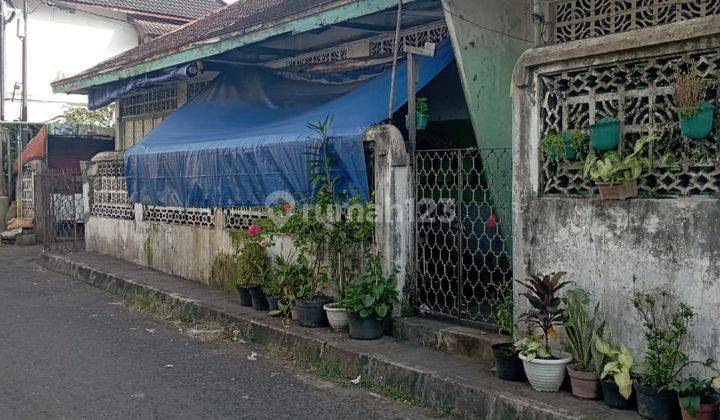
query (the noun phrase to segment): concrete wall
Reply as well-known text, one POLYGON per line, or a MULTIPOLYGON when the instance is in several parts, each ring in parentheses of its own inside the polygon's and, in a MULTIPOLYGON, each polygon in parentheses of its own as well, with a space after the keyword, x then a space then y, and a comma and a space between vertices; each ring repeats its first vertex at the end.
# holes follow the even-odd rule
MULTIPOLYGON (((686 350, 691 358, 704 360, 708 357, 720 358, 720 254, 717 249, 720 239, 720 200, 708 196, 661 199, 638 198, 623 202, 539 195, 539 157, 538 146, 540 135, 537 82, 538 75, 544 72, 604 63, 619 59, 636 58, 720 46, 720 18, 712 17, 528 51, 519 61, 513 80, 513 170, 514 278, 523 279, 532 273, 568 272, 567 279, 589 290, 595 302, 600 301, 602 315, 608 322, 614 341, 628 345, 638 358, 642 357, 644 342, 641 323, 630 302, 633 290, 633 276, 637 276, 637 289, 645 291, 664 289, 696 309, 698 315, 691 330, 686 350)), ((515 287, 516 316, 525 310, 526 302, 515 287)))
MULTIPOLYGON (((136 46, 138 42, 137 34, 132 26, 127 22, 124 14, 101 11, 93 8, 91 13, 80 8, 74 11, 51 6, 37 0, 28 0, 28 30, 28 117, 30 121, 44 122, 60 114, 69 106, 86 106, 87 101, 84 95, 53 94, 50 84, 56 79, 69 76, 91 67, 104 60, 136 46)), ((16 35, 17 22, 22 19, 19 8, 15 18, 7 27, 6 50, 6 120, 18 120, 20 113, 20 99, 21 91, 17 90, 13 101, 13 88, 16 83, 21 83, 21 41, 16 35)), ((14 2, 17 7, 21 7, 22 2, 14 2)))

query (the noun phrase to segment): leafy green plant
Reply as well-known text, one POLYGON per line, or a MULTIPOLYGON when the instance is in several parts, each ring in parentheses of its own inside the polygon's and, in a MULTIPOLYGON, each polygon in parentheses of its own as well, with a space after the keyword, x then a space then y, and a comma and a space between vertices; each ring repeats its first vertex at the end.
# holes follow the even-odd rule
POLYGON ((597 352, 595 343, 598 338, 604 337, 605 331, 605 322, 598 319, 599 303, 595 305, 592 314, 588 313, 589 291, 579 288, 567 290, 563 300, 565 304, 565 310, 563 314, 563 323, 568 339, 569 349, 574 358, 575 370, 579 371, 601 373, 603 366, 604 358, 602 354, 597 352))
POLYGON ((612 347, 603 337, 597 336, 594 342, 595 347, 599 353, 603 355, 607 361, 603 367, 600 378, 603 379, 611 375, 615 383, 618 387, 620 393, 625 399, 629 399, 632 393, 632 387, 633 381, 631 377, 631 370, 633 366, 633 357, 629 350, 624 346, 612 347))
POLYGON ((589 149, 589 136, 586 131, 574 130, 569 132, 570 137, 572 146, 577 152, 579 156, 587 156, 589 149))
POLYGON ((355 312, 365 319, 372 317, 381 320, 391 311, 393 304, 398 301, 398 294, 395 288, 395 272, 386 278, 382 271, 381 259, 379 255, 369 255, 366 264, 366 270, 358 280, 348 285, 345 298, 343 302, 344 306, 350 310, 355 312))
POLYGON ((91 111, 84 107, 72 107, 65 110, 63 114, 54 118, 52 121, 57 121, 63 123, 73 123, 85 125, 90 125, 109 128, 114 126, 115 120, 114 107, 110 105, 99 109, 91 111))
POLYGON ((545 353, 549 354, 550 350, 549 341, 550 335, 555 333, 554 327, 561 324, 564 310, 561 306, 562 301, 558 294, 559 290, 572 282, 560 280, 567 274, 564 272, 560 272, 547 275, 534 275, 529 279, 524 282, 520 281, 517 282, 529 291, 520 294, 528 300, 531 307, 530 310, 521 315, 521 320, 525 321, 529 326, 539 328, 542 333, 542 338, 544 339, 545 353))
MULTIPOLYGON (((687 413, 694 417, 698 414, 701 405, 704 401, 708 403, 713 403, 717 401, 717 397, 714 390, 720 390, 720 376, 706 378, 702 379, 694 376, 690 376, 683 379, 676 379, 670 384, 669 388, 678 392, 680 403, 687 413)), ((714 359, 708 359, 702 364, 705 369, 710 369, 716 374, 720 374, 718 370, 713 367, 714 363, 714 359)), ((698 364, 701 362, 688 362, 678 370, 678 374, 686 367, 692 364, 698 364)))
POLYGON ((640 138, 636 143, 631 153, 623 157, 617 151, 610 151, 600 158, 592 154, 587 157, 584 164, 583 174, 584 178, 589 179, 595 182, 606 182, 612 185, 616 183, 627 184, 639 178, 644 170, 650 171, 652 166, 652 162, 650 158, 642 155, 646 146, 659 138, 655 135, 651 135, 640 138))
POLYGON ((556 159, 566 158, 566 146, 564 137, 560 134, 553 130, 550 130, 541 140, 541 148, 543 152, 546 157, 555 156, 555 160, 556 159))
POLYGON ((541 338, 540 340, 535 337, 527 336, 514 343, 515 349, 525 358, 530 362, 536 358, 546 359, 551 357, 550 352, 546 345, 542 343, 541 338))
POLYGON ((513 302, 511 298, 506 295, 503 300, 497 308, 495 313, 496 317, 499 327, 498 332, 503 335, 506 335, 512 337, 514 332, 515 326, 513 318, 513 302))
POLYGON ((654 294, 640 292, 635 288, 631 302, 636 311, 640 316, 643 323, 644 334, 647 344, 645 355, 645 368, 638 378, 645 386, 657 389, 663 389, 670 385, 676 375, 678 367, 688 362, 688 356, 680 350, 687 336, 689 324, 695 315, 693 309, 682 302, 674 303, 667 291, 660 291, 654 294))
POLYGON ((420 97, 416 99, 416 113, 419 114, 426 116, 429 115, 429 108, 427 103, 427 99, 428 98, 420 97))
POLYGON ((264 275, 267 269, 269 262, 265 246, 260 242, 249 237, 244 237, 242 246, 238 252, 236 265, 237 269, 237 282, 242 285, 255 284, 261 284, 260 282, 264 280, 264 275))

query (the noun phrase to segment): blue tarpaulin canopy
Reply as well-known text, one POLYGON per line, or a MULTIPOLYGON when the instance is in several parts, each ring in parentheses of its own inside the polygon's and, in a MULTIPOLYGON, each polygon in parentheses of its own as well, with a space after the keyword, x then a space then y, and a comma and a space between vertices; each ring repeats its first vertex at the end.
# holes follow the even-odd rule
MULTIPOLYGON (((275 204, 268 197, 289 196, 298 199, 312 190, 308 165, 318 138, 306 125, 334 117, 329 131, 331 152, 334 157, 334 175, 342 179, 340 187, 365 199, 369 196, 363 144, 363 131, 386 118, 390 76, 389 65, 372 70, 352 71, 322 76, 291 77, 279 72, 257 67, 234 67, 223 72, 202 92, 170 116, 137 145, 125 152, 125 160, 128 191, 133 202, 153 205, 187 207, 237 207, 275 204)), ((419 58, 418 90, 424 86, 454 59, 451 45, 446 42, 439 47, 434 58, 419 58)), ((397 90, 394 105, 397 110, 407 102, 405 62, 398 65, 397 90)))

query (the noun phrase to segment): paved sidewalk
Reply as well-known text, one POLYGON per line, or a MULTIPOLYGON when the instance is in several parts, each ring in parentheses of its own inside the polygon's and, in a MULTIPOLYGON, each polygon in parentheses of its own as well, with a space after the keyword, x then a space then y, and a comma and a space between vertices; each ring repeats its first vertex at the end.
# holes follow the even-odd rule
POLYGON ((243 337, 261 345, 283 348, 310 364, 321 363, 340 364, 350 375, 367 375, 388 386, 402 387, 433 408, 450 411, 467 418, 500 419, 637 419, 637 414, 611 410, 601 403, 576 399, 568 393, 537 393, 529 385, 508 382, 497 379, 487 366, 469 357, 449 354, 386 337, 375 341, 358 341, 324 328, 310 329, 297 326, 284 327, 279 320, 240 305, 236 297, 203 285, 110 257, 93 253, 81 252, 68 255, 43 255, 43 263, 46 267, 69 275, 113 293, 124 294, 140 291, 155 291, 186 305, 201 316, 227 318, 239 326, 243 337))

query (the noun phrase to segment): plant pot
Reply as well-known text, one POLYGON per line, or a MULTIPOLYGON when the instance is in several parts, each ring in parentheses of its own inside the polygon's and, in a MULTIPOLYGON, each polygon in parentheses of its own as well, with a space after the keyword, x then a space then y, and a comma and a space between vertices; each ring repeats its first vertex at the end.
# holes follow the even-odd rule
MULTIPOLYGON (((416 117, 415 121, 416 129, 417 131, 421 131, 426 129, 428 124, 429 116, 424 114, 421 114, 416 112, 416 117)), ((408 127, 408 117, 406 114, 406 127, 408 127)))
POLYGON ((384 320, 377 320, 375 317, 363 318, 356 312, 348 312, 348 324, 350 337, 354 339, 363 340, 372 340, 381 338, 384 334, 384 320))
POLYGON ((266 296, 262 291, 261 287, 257 285, 253 285, 247 287, 249 293, 251 297, 252 307, 256 310, 266 311, 269 309, 269 305, 266 296))
POLYGON ((600 384, 599 375, 593 372, 583 372, 575 370, 574 365, 566 367, 570 377, 572 394, 579 398, 590 399, 599 399, 601 396, 601 386, 600 384))
POLYGON ((523 362, 524 369, 527 377, 531 385, 536 391, 545 392, 557 392, 565 379, 566 369, 567 365, 572 361, 572 357, 568 353, 562 352, 556 356, 556 359, 537 359, 529 360, 520 353, 519 357, 523 362))
POLYGON ((236 287, 237 287, 241 305, 251 307, 252 305, 252 300, 247 286, 238 284, 236 287))
POLYGON ((295 321, 299 321, 300 317, 300 313, 298 308, 297 307, 297 303, 295 303, 290 309, 290 316, 291 320, 295 321))
POLYGON ((620 136, 620 122, 615 118, 609 117, 605 117, 589 127, 592 147, 596 150, 601 151, 613 150, 618 147, 620 136))
POLYGON ((612 184, 604 182, 596 182, 601 200, 623 200, 636 197, 638 191, 637 180, 634 180, 626 184, 620 184, 618 183, 612 184))
POLYGON ((329 326, 325 310, 322 307, 327 303, 327 299, 316 298, 311 300, 301 300, 296 303, 295 308, 297 308, 298 314, 298 318, 297 320, 300 326, 312 328, 329 326))
POLYGON ((268 296, 267 298, 268 304, 268 308, 270 311, 274 311, 279 309, 278 305, 279 297, 277 296, 268 296))
POLYGON ((696 416, 692 416, 688 413, 685 410, 680 403, 681 414, 683 420, 716 420, 716 413, 718 405, 718 401, 717 398, 712 397, 710 398, 705 398, 701 399, 701 403, 698 412, 696 416))
POLYGON ((549 147, 548 154, 548 158, 552 160, 559 160, 563 158, 570 160, 577 158, 577 150, 573 146, 571 133, 565 132, 561 134, 563 139, 564 146, 564 150, 559 150, 555 147, 549 147))
POLYGON ((348 331, 348 311, 345 307, 341 307, 339 303, 332 303, 324 305, 324 307, 329 323, 333 330, 338 331, 348 331))
POLYGON ((600 382, 602 390, 603 400, 606 405, 614 409, 627 410, 635 408, 637 406, 636 393, 634 389, 633 389, 629 399, 625 399, 620 393, 619 388, 612 379, 610 380, 603 380, 600 382))
POLYGON ((694 139, 699 139, 707 137, 712 131, 715 108, 712 104, 706 101, 701 101, 698 105, 698 110, 692 117, 680 118, 680 123, 681 133, 686 137, 694 139))
POLYGON ((637 393, 637 400, 638 412, 642 418, 657 420, 670 420, 680 418, 680 407, 678 397, 676 392, 671 390, 661 390, 659 391, 636 382, 634 386, 637 393))
POLYGON ((500 343, 492 345, 492 350, 496 373, 498 378, 511 381, 526 381, 526 376, 524 370, 523 364, 514 348, 513 343, 500 343))

